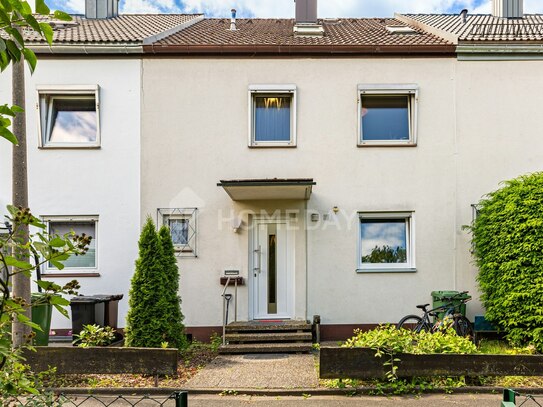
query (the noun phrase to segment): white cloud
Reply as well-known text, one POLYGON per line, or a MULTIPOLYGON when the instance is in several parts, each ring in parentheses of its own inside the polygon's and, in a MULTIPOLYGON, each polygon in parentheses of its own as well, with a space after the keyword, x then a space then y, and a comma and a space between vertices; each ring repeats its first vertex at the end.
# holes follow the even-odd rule
POLYGON ((47 2, 47 4, 53 9, 57 9, 65 11, 71 13, 83 14, 85 9, 85 0, 57 0, 51 3, 47 2))
POLYGON ((184 12, 177 5, 174 0, 126 0, 121 3, 121 12, 126 13, 136 14, 143 13, 177 13, 184 12))
POLYGON ((543 13, 543 2, 540 0, 525 0, 524 9, 525 9, 525 13, 543 13))
MULTIPOLYGON (((319 0, 319 17, 392 17, 395 12, 410 13, 442 13, 452 9, 466 8, 471 11, 479 8, 480 0, 413 0, 409 1, 401 0, 319 0)), ((187 12, 203 12, 209 16, 219 16, 228 17, 231 8, 237 8, 239 16, 272 17, 294 18, 294 0, 288 0, 185 0, 183 10, 187 12)), ((490 1, 483 0, 485 10, 490 10, 490 1)), ((530 0, 535 3, 540 0, 530 0)))
MULTIPOLYGON (((294 0, 121 0, 121 12, 128 13, 166 13, 170 12, 185 13, 204 13, 208 16, 230 17, 230 8, 237 8, 239 17, 251 16, 265 18, 271 17, 294 18, 294 0)), ((467 8, 470 13, 490 13, 491 0, 363 0, 319 0, 319 17, 392 17, 395 12, 410 13, 443 13, 452 11, 456 12, 463 8, 467 8)), ((85 0, 53 0, 51 4, 55 8, 78 13, 84 13, 84 6, 85 0)), ((543 2, 539 0, 525 0, 525 13, 543 13, 543 2)))

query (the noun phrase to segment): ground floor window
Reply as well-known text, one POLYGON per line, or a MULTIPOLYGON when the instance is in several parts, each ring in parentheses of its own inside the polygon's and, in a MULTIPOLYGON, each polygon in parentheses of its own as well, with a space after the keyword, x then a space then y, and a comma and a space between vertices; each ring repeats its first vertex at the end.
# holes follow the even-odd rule
POLYGON ((388 271, 415 271, 414 254, 414 221, 412 212, 390 213, 375 212, 377 213, 359 213, 359 261, 358 268, 360 272, 367 271, 373 272, 388 271))
MULTIPOLYGON (((81 216, 59 217, 55 216, 53 217, 44 217, 44 220, 47 224, 49 235, 55 235, 64 236, 72 233, 79 236, 86 235, 92 238, 87 252, 83 255, 73 255, 63 263, 65 267, 61 271, 67 271, 71 272, 76 271, 85 271, 97 269, 97 234, 98 216, 89 217, 85 216, 81 216)), ((45 267, 45 272, 50 271, 56 273, 60 271, 51 263, 47 263, 45 267)))

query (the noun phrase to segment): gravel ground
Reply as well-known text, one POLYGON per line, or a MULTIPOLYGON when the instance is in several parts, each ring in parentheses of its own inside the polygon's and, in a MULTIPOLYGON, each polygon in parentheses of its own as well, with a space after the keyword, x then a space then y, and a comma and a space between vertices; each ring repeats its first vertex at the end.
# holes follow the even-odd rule
POLYGON ((317 388, 319 384, 315 363, 315 357, 311 354, 260 354, 258 355, 221 355, 216 358, 186 384, 185 388, 190 391, 191 388, 210 389, 238 389, 243 388, 266 389, 278 389, 317 388))

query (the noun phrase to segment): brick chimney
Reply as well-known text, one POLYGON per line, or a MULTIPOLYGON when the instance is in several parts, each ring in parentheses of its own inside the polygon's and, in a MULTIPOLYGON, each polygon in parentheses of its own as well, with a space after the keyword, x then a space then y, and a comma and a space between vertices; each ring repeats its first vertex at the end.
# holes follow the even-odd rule
POLYGON ((508 18, 523 18, 524 15, 523 10, 523 0, 493 0, 493 8, 492 12, 493 16, 497 17, 508 18))
POLYGON ((85 17, 88 19, 104 19, 116 17, 119 15, 118 7, 119 5, 119 0, 85 0, 85 17))

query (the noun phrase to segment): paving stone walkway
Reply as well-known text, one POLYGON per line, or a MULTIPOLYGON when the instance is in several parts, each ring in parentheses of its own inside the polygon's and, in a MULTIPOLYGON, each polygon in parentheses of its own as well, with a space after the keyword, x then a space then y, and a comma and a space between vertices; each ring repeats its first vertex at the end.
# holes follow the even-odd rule
POLYGON ((185 388, 190 391, 190 389, 221 389, 225 390, 232 389, 306 389, 318 387, 318 377, 315 357, 310 354, 249 354, 247 355, 220 355, 210 363, 188 382, 185 388))

